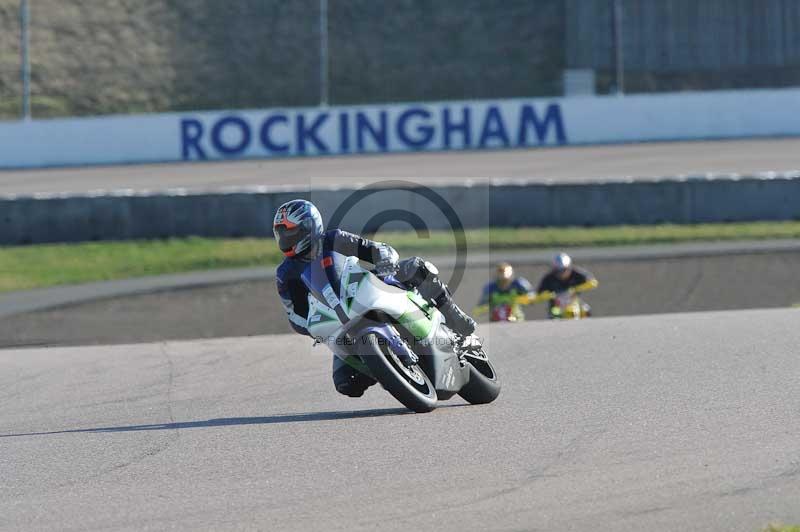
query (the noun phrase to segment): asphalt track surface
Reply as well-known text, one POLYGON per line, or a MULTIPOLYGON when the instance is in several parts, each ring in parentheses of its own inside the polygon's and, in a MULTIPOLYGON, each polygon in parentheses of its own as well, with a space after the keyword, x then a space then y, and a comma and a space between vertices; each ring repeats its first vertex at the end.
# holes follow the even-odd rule
POLYGON ((791 172, 799 170, 800 138, 646 143, 622 145, 547 148, 519 150, 423 153, 365 156, 318 157, 207 163, 144 164, 140 165, 0 171, 0 194, 79 193, 125 189, 159 191, 176 188, 198 191, 234 187, 287 185, 293 187, 303 186, 364 185, 383 179, 403 178, 416 180, 425 184, 453 183, 460 184, 466 179, 511 178, 539 181, 568 182, 616 179, 651 179, 667 176, 719 174, 751 174, 770 171, 791 172))
MULTIPOLYGON (((127 343, 182 339, 256 335, 291 331, 271 280, 251 280, 244 282, 104 299, 0 318, 0 347, 17 346, 127 343)), ((787 307, 800 302, 800 250, 780 252, 701 256, 678 256, 671 258, 633 259, 622 261, 597 260, 581 261, 600 279, 600 288, 586 295, 597 316, 608 316, 768 307, 787 307)), ((455 296, 457 301, 468 311, 477 303, 483 285, 494 273, 489 261, 485 266, 468 268, 455 296)), ((517 264, 517 272, 535 283, 546 271, 544 264, 517 264)), ((529 308, 528 318, 541 319, 545 317, 544 305, 529 308)), ((444 278, 449 279, 450 268, 442 267, 444 278)), ((506 259, 501 254, 495 260, 506 259)))
MULTIPOLYGON (((456 399, 429 415, 411 415, 377 386, 355 401, 335 394, 330 381, 330 354, 297 334, 137 344, 0 350, 0 530, 233 530, 238 529, 331 530, 683 530, 756 531, 772 521, 800 522, 800 393, 797 386, 800 309, 785 309, 594 318, 586 321, 480 325, 480 331, 504 381, 503 393, 492 406, 471 407, 456 399)), ((434 154, 380 157, 362 165, 348 158, 17 172, 0 172, 0 193, 81 192, 92 189, 244 186, 310 179, 324 168, 326 184, 369 182, 381 177, 529 177, 570 181, 587 177, 654 177, 677 173, 793 171, 800 141, 785 140, 564 149, 487 154, 434 154), (549 168, 538 155, 553 157, 549 168)), ((599 315, 785 305, 800 301, 797 252, 786 253, 587 264, 603 282, 590 299, 599 315)), ((98 341, 110 325, 123 323, 105 341, 119 341, 119 331, 141 342, 147 326, 186 324, 181 335, 209 335, 209 323, 245 324, 253 329, 236 334, 256 334, 287 327, 269 282, 256 281, 92 303, 1 320, 0 339, 39 319, 34 331, 81 333, 71 342, 98 341)), ((469 305, 490 271, 475 269, 462 284, 457 298, 469 305)), ((530 266, 521 273, 537 278, 542 267, 530 266)))
POLYGON ((358 400, 336 395, 329 379, 330 354, 297 335, 108 347, 0 350, 0 528, 7 530, 375 530, 441 530, 758 531, 770 521, 800 522, 800 393, 797 386, 800 309, 726 312, 481 326, 505 386, 499 399, 489 406, 466 406, 459 399, 430 414, 411 415, 377 386, 358 400))

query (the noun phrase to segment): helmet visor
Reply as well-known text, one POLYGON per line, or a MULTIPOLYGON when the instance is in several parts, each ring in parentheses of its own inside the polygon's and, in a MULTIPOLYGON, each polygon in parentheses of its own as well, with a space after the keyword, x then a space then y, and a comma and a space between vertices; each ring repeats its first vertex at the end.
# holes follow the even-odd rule
POLYGON ((285 225, 274 225, 274 234, 280 250, 285 253, 292 251, 293 247, 304 237, 304 233, 302 226, 296 226, 288 229, 285 225))

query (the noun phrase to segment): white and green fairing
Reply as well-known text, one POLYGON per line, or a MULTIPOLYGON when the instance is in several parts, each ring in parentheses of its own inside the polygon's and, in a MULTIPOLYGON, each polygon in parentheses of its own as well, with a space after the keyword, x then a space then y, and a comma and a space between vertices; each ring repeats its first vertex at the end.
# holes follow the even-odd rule
POLYGON ((335 342, 345 328, 334 309, 340 303, 349 320, 358 319, 373 310, 381 311, 393 317, 411 333, 417 341, 424 342, 432 338, 442 320, 441 314, 414 291, 408 291, 386 284, 370 272, 359 265, 357 257, 347 257, 341 276, 340 297, 337 297, 332 289, 328 289, 324 294, 327 304, 322 303, 310 293, 307 328, 312 335, 325 343, 335 342))

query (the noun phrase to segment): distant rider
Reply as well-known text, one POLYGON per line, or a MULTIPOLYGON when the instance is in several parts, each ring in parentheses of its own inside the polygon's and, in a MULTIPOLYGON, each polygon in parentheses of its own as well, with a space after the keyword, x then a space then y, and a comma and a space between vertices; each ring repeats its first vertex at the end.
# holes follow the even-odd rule
MULTIPOLYGON (((571 257, 565 253, 559 253, 553 258, 551 270, 541 279, 537 291, 537 296, 541 297, 549 294, 556 295, 566 292, 577 293, 592 290, 598 286, 598 281, 589 271, 574 266, 571 257)), ((591 315, 591 308, 584 301, 583 310, 587 316, 591 315)), ((554 305, 554 299, 550 299, 550 308, 551 312, 554 305)))
MULTIPOLYGON (((292 328, 298 333, 311 336, 306 328, 307 322, 309 290, 304 283, 301 276, 308 263, 332 251, 348 256, 354 256, 373 265, 375 273, 380 277, 391 275, 409 288, 416 288, 424 298, 434 303, 444 317, 449 328, 462 336, 469 336, 475 331, 475 322, 455 304, 445 283, 439 278, 437 269, 430 263, 418 257, 400 260, 397 251, 387 244, 366 239, 354 234, 337 229, 325 232, 321 215, 316 207, 308 201, 297 199, 285 203, 278 208, 273 221, 273 231, 278 246, 286 258, 278 267, 276 279, 278 292, 292 328)), ((333 363, 333 381, 338 392, 351 397, 360 397, 375 381, 352 368, 334 356, 333 363)))
POLYGON ((488 306, 490 321, 501 321, 496 311, 498 306, 509 305, 510 313, 506 321, 520 321, 525 319, 521 304, 514 301, 515 296, 534 296, 533 288, 530 282, 523 277, 515 276, 513 268, 508 262, 501 262, 496 267, 495 279, 485 285, 478 306, 488 306))

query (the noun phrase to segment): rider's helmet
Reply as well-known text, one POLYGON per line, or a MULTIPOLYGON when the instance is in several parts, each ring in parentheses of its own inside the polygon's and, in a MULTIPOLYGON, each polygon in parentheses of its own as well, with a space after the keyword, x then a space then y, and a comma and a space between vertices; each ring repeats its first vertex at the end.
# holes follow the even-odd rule
POLYGON ((553 258, 552 267, 555 272, 560 274, 566 272, 570 270, 572 266, 572 260, 570 256, 563 252, 558 254, 553 258))
POLYGON ((273 221, 273 231, 278 246, 285 256, 307 260, 313 259, 318 253, 324 230, 322 218, 317 208, 309 201, 297 199, 285 203, 278 208, 273 221))
POLYGON ((513 280, 514 276, 513 268, 508 262, 502 262, 496 265, 496 282, 498 287, 502 290, 507 290, 511 284, 513 280))

